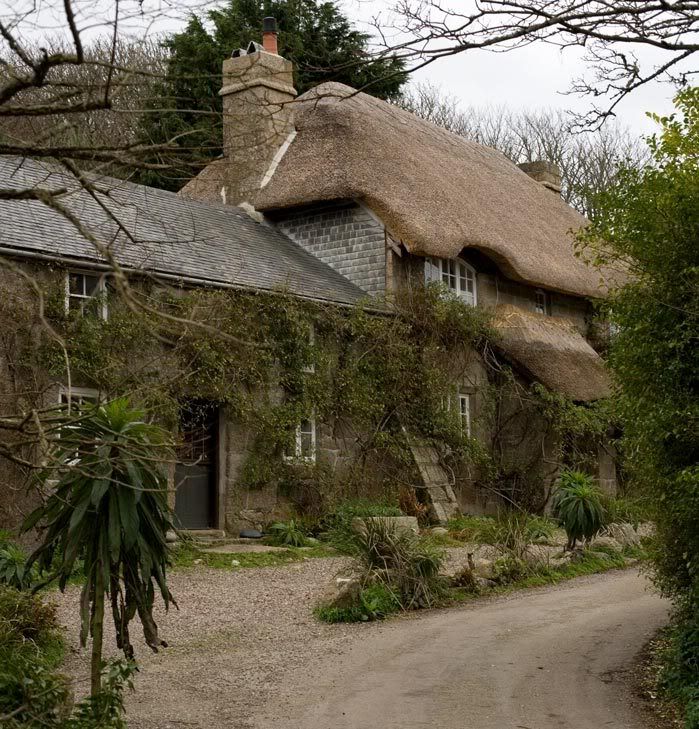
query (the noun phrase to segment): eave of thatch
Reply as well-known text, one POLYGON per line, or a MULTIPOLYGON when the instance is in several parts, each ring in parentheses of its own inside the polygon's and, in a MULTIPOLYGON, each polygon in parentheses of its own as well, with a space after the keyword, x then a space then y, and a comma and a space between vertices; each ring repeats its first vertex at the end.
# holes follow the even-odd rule
POLYGON ((609 376, 603 361, 573 325, 566 320, 526 312, 510 305, 496 307, 494 324, 499 334, 498 347, 534 380, 539 382, 551 390, 564 395, 575 401, 594 401, 608 396, 611 390, 609 376))
MULTIPOLYGON (((328 200, 353 198, 362 200, 382 219, 391 234, 415 254, 455 258, 464 248, 473 247, 492 257, 510 277, 557 291, 594 297, 604 292, 599 273, 574 256, 574 233, 588 222, 551 190, 536 182, 497 151, 448 132, 404 110, 338 83, 325 83, 306 93, 296 101, 295 120, 297 134, 266 186, 259 193, 253 203, 259 210, 272 211, 328 200)), ((207 174, 216 177, 215 169, 207 174)))

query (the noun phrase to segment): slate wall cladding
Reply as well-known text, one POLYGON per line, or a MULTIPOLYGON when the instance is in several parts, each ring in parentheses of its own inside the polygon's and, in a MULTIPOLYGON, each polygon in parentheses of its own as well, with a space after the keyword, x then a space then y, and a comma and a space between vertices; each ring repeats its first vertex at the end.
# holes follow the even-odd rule
POLYGON ((384 228, 362 207, 351 201, 339 203, 330 203, 301 210, 276 219, 277 227, 298 244, 343 275, 370 295, 382 295, 385 291, 385 272, 386 260, 384 228))

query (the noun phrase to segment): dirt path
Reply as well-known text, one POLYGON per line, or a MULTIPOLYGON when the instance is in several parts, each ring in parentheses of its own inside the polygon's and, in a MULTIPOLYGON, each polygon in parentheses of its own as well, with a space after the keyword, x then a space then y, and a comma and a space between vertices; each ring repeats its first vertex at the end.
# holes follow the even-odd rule
MULTIPOLYGON (((162 633, 172 646, 156 656, 141 648, 138 655, 142 669, 127 707, 131 729, 269 729, 279 727, 305 729, 433 728, 438 729, 547 729, 555 727, 637 729, 643 725, 633 720, 631 702, 618 671, 629 662, 649 634, 666 619, 666 605, 647 591, 645 582, 633 570, 579 580, 551 590, 527 592, 453 609, 420 614, 389 622, 348 626, 330 626, 317 623, 309 612, 323 588, 342 565, 342 560, 313 560, 292 566, 260 570, 178 572, 171 577, 172 588, 180 603, 180 610, 160 618, 162 633)), ((77 636, 76 589, 60 598, 60 614, 71 635, 77 636)), ((75 651, 67 667, 74 676, 87 679, 87 655, 75 651)))
POLYGON ((366 640, 355 642, 341 659, 324 661, 305 677, 305 688, 282 697, 255 726, 313 729, 415 729, 429 726, 440 729, 601 729, 639 729, 644 726, 622 675, 646 640, 667 619, 667 606, 648 591, 645 581, 632 571, 579 580, 552 591, 519 594, 506 600, 424 615, 418 619, 389 624, 366 640))

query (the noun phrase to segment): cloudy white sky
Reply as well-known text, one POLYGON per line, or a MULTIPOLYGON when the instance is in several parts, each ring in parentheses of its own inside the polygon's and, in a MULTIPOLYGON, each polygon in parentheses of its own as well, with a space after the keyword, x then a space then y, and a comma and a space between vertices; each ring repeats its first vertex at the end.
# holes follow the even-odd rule
MULTIPOLYGON (((503 54, 477 50, 441 59, 414 74, 414 80, 438 85, 444 92, 459 99, 466 106, 507 106, 526 109, 556 108, 584 112, 590 108, 590 100, 565 93, 575 79, 591 73, 589 63, 584 60, 581 49, 560 49, 553 46, 540 43, 503 54)), ((618 120, 636 134, 646 134, 655 130, 655 124, 647 118, 646 112, 671 113, 674 88, 668 84, 656 83, 634 93, 617 108, 618 120)), ((370 32, 372 28, 372 19, 378 15, 388 21, 393 0, 341 0, 341 4, 348 16, 360 27, 370 32)), ((462 0, 454 0, 450 5, 458 8, 462 0)), ((652 60, 654 55, 646 53, 643 57, 652 60)))
MULTIPOLYGON (((438 85, 445 93, 458 98, 464 106, 507 106, 520 109, 564 108, 582 112, 589 108, 589 100, 564 94, 573 80, 591 71, 579 49, 560 50, 551 45, 537 44, 507 53, 472 51, 439 60, 414 75, 414 80, 438 85)), ((121 25, 122 32, 132 31, 140 37, 144 32, 153 35, 176 31, 183 27, 188 14, 193 11, 199 13, 221 4, 200 0, 144 0, 141 6, 137 0, 121 0, 119 12, 132 17, 121 25)), ((649 133, 656 126, 644 116, 647 111, 666 113, 672 109, 671 101, 674 91, 670 85, 656 84, 633 93, 618 109, 618 119, 636 134, 649 133)), ((58 0, 0 0, 0 15, 5 21, 11 15, 29 11, 22 26, 36 39, 54 33, 56 28, 66 28, 63 3, 58 0)), ((79 26, 89 34, 104 32, 115 7, 113 0, 72 0, 79 13, 79 26)), ((381 13, 384 18, 395 0, 339 0, 347 16, 360 28, 371 32, 371 19, 381 13)), ((464 0, 452 0, 457 7, 464 0)))

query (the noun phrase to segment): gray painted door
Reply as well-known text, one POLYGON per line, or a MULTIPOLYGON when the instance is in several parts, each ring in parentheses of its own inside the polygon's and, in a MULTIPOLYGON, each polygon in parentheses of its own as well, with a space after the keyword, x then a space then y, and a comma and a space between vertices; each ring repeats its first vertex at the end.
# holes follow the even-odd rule
POLYGON ((215 508, 218 410, 215 404, 204 401, 189 401, 182 406, 180 417, 180 443, 175 473, 176 493, 175 512, 180 527, 186 529, 207 529, 215 526, 215 508))

